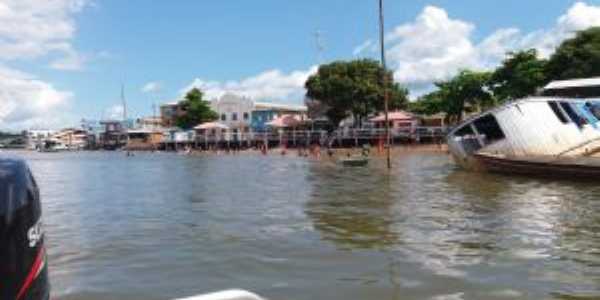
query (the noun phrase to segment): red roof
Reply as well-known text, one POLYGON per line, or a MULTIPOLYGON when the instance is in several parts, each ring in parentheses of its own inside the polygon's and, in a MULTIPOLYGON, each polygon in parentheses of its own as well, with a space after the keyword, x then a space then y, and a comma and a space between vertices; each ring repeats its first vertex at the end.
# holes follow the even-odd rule
POLYGON ((300 125, 301 121, 299 117, 296 115, 290 115, 286 114, 267 123, 266 125, 271 127, 282 128, 294 127, 300 125))
MULTIPOLYGON (((391 121, 400 120, 404 120, 408 121, 410 120, 414 120, 415 118, 412 114, 404 111, 394 111, 388 113, 388 119, 391 121)), ((380 114, 380 115, 371 119, 371 121, 376 122, 384 122, 385 120, 385 114, 380 114)))

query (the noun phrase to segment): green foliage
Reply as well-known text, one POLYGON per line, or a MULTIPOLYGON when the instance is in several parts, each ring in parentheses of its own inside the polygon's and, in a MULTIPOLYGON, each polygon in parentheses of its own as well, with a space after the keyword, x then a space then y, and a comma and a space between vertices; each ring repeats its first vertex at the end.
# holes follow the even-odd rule
POLYGON ((509 53, 507 58, 503 61, 502 65, 493 72, 490 82, 490 86, 496 98, 501 102, 522 98, 527 96, 534 95, 539 88, 544 86, 547 82, 545 72, 547 61, 538 58, 537 50, 531 49, 529 50, 509 53))
POLYGON ((440 96, 445 100, 444 108, 450 121, 458 122, 462 121, 463 115, 467 106, 475 110, 480 110, 484 108, 489 107, 495 104, 495 99, 490 91, 488 90, 487 85, 491 77, 491 73, 487 72, 476 72, 467 70, 463 70, 455 77, 447 81, 435 83, 439 90, 440 96))
POLYGON ((406 108, 408 100, 408 90, 393 82, 391 72, 385 71, 377 61, 366 59, 349 61, 340 61, 320 66, 318 73, 310 77, 305 84, 307 91, 307 98, 320 103, 318 107, 325 108, 325 114, 333 124, 338 124, 348 116, 353 115, 357 120, 361 120, 369 115, 383 110, 384 104, 384 86, 382 82, 382 76, 385 72, 387 90, 389 94, 389 106, 390 110, 406 108))
POLYGON ((204 95, 201 90, 194 88, 189 91, 185 97, 185 100, 181 103, 182 109, 185 113, 177 117, 176 122, 177 126, 184 129, 190 129, 199 124, 216 120, 218 117, 217 113, 211 110, 208 102, 203 99, 204 95))
POLYGON ((441 92, 438 90, 422 96, 417 99, 417 101, 411 102, 408 106, 408 110, 414 113, 422 115, 432 115, 446 111, 446 100, 443 96, 441 92))
POLYGON ((418 114, 429 115, 440 113, 445 113, 448 121, 456 123, 461 121, 465 112, 481 111, 496 104, 496 99, 488 87, 489 82, 492 76, 491 72, 477 72, 468 70, 464 70, 449 80, 435 83, 437 90, 420 97, 417 101, 410 103, 409 108, 410 111, 418 114))
POLYGON ((550 58, 546 70, 546 75, 549 80, 559 80, 595 77, 600 76, 600 27, 595 27, 578 32, 575 37, 564 41, 550 58))
MULTIPOLYGON (((594 27, 577 33, 575 37, 564 41, 549 60, 540 59, 535 49, 508 53, 506 58, 498 68, 492 72, 479 72, 464 70, 449 80, 435 83, 437 90, 421 97, 415 102, 407 103, 406 98, 408 94, 407 90, 389 80, 392 97, 390 109, 407 108, 414 113, 430 115, 442 112, 447 114, 447 119, 451 122, 460 122, 466 111, 480 111, 502 102, 522 98, 534 94, 549 81, 568 79, 596 77, 600 76, 600 27, 594 27)), ((383 109, 381 75, 383 71, 377 62, 370 60, 358 60, 349 62, 337 62, 322 66, 317 74, 311 77, 306 83, 307 97, 315 101, 319 110, 326 110, 326 114, 334 124, 350 115, 361 117, 383 109)), ((391 79, 392 73, 386 72, 387 79, 391 79)))

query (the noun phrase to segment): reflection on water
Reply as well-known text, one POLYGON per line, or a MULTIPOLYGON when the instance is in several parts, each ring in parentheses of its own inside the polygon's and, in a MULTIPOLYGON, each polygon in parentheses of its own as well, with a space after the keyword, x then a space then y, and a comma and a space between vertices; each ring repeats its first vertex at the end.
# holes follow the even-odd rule
POLYGON ((390 195, 390 189, 391 179, 384 170, 367 168, 345 168, 340 166, 334 167, 315 164, 309 167, 308 183, 313 187, 310 198, 306 204, 306 213, 312 220, 316 229, 320 231, 324 239, 329 240, 344 249, 377 248, 381 249, 398 243, 398 238, 392 227, 394 222, 391 210, 393 199, 390 195))
POLYGON ((163 299, 234 287, 249 289, 274 299, 592 299, 600 294, 600 187, 589 183, 552 181, 465 172, 455 168, 446 155, 409 153, 396 157, 393 170, 388 174, 383 161, 374 160, 367 168, 345 168, 332 162, 317 162, 294 157, 230 156, 188 157, 165 154, 141 154, 129 159, 117 153, 31 154, 26 155, 42 188, 54 294, 60 299, 163 299))

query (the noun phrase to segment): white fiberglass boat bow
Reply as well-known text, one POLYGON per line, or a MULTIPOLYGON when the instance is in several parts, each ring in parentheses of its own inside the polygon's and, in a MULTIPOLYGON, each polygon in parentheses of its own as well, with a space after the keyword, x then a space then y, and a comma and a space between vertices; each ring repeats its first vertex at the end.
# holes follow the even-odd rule
POLYGON ((200 295, 188 298, 174 299, 175 300, 266 300, 259 296, 250 292, 242 290, 230 290, 209 294, 200 295))

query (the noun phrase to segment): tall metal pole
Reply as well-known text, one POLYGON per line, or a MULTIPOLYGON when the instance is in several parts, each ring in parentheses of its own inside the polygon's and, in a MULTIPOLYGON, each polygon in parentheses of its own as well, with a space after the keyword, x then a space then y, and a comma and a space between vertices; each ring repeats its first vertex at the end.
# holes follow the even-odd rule
POLYGON ((127 106, 125 96, 124 84, 122 82, 121 89, 121 97, 123 112, 123 121, 127 122, 127 106))
POLYGON ((317 62, 319 65, 323 64, 323 53, 325 49, 322 38, 322 32, 319 30, 318 29, 315 33, 316 46, 317 52, 317 62))
MULTIPOLYGON (((123 83, 122 82, 121 89, 121 98, 123 109, 123 118, 124 132, 126 136, 126 144, 125 146, 126 150, 129 145, 130 140, 129 137, 128 128, 128 124, 127 105, 125 95, 125 88, 123 83)), ((129 151, 127 151, 127 154, 129 154, 129 151)))
POLYGON ((383 0, 379 0, 379 10, 380 40, 382 71, 381 79, 383 87, 384 101, 385 123, 386 146, 387 166, 390 170, 392 166, 391 161, 391 139, 389 121, 389 95, 387 87, 387 73, 385 53, 384 29, 384 11, 383 0))

